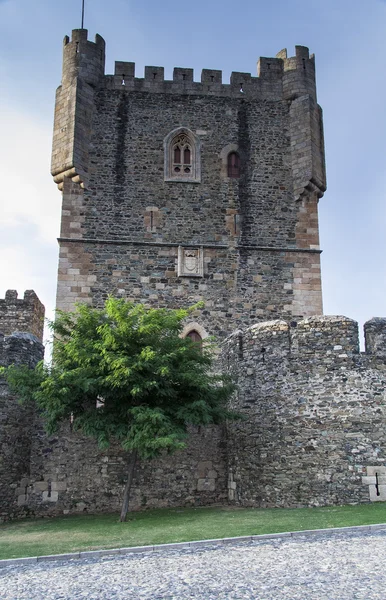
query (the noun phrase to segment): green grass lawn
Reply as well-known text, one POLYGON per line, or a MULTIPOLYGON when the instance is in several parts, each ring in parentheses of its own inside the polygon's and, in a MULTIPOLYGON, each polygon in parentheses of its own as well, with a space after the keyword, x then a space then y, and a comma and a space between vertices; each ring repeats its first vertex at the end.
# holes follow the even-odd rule
POLYGON ((242 509, 227 507, 216 507, 155 510, 131 513, 126 523, 119 523, 117 514, 71 516, 48 519, 31 519, 0 525, 0 559, 33 556, 107 548, 144 545, 279 532, 381 523, 386 522, 386 503, 363 505, 292 509, 242 509))

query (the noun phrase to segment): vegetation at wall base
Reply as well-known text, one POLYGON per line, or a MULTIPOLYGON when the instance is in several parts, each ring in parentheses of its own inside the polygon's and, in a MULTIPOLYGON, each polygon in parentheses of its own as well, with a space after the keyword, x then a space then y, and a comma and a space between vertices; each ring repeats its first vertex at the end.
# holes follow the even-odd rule
POLYGON ((45 555, 81 551, 146 545, 261 534, 373 524, 386 522, 386 507, 384 503, 361 505, 351 505, 311 508, 287 509, 257 509, 226 507, 216 507, 161 509, 130 513, 130 519, 126 522, 120 522, 118 514, 84 515, 24 520, 0 525, 0 559, 45 555))
POLYGON ((198 304, 187 309, 174 309, 149 308, 144 305, 110 297, 101 309, 80 303, 74 312, 57 312, 56 320, 49 324, 55 335, 52 365, 41 362, 33 370, 25 366, 13 365, 3 370, 12 391, 23 401, 34 400, 41 411, 48 433, 56 432, 62 422, 72 422, 73 429, 96 439, 101 448, 107 448, 112 440, 118 441, 124 450, 130 452, 120 520, 124 521, 128 512, 130 491, 135 472, 137 458, 148 460, 185 448, 189 425, 202 426, 217 424, 238 416, 226 407, 235 387, 228 375, 214 372, 214 354, 209 344, 202 346, 181 335, 184 320, 202 305, 198 304))

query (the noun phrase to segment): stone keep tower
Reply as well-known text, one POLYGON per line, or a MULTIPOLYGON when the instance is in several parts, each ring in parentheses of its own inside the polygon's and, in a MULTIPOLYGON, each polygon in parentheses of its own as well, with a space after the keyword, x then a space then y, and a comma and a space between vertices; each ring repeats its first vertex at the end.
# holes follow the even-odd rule
POLYGON ((222 71, 203 69, 200 82, 193 81, 193 69, 175 67, 172 81, 164 80, 164 67, 145 67, 145 78, 136 78, 134 62, 115 62, 115 75, 104 75, 105 42, 98 34, 93 42, 87 40, 87 30, 73 30, 71 40, 65 36, 62 83, 57 90, 52 161, 52 174, 63 196, 57 307, 69 311, 77 300, 101 305, 109 294, 157 306, 177 307, 205 300, 205 307, 186 328, 201 334, 224 334, 259 321, 278 317, 291 320, 322 313, 322 306, 317 205, 326 188, 322 116, 316 97, 314 56, 304 47, 296 46, 296 56, 288 58, 285 49, 274 58, 259 58, 257 78, 242 72, 232 72, 229 84, 222 84, 222 71))

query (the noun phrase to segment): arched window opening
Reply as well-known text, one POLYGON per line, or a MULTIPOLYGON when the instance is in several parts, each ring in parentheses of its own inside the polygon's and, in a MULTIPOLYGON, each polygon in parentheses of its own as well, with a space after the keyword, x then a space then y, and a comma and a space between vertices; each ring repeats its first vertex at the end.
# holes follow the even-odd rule
POLYGON ((199 333, 195 330, 191 330, 193 331, 188 332, 186 336, 186 337, 191 339, 194 342, 198 344, 199 344, 200 350, 202 349, 202 338, 199 333))
POLYGON ((228 154, 228 160, 227 164, 228 168, 228 177, 231 178, 239 178, 240 176, 240 158, 237 152, 232 152, 228 154))
POLYGON ((170 133, 164 140, 165 160, 165 181, 190 182, 194 182, 199 183, 201 179, 200 162, 200 140, 190 130, 183 128, 179 128, 170 133))

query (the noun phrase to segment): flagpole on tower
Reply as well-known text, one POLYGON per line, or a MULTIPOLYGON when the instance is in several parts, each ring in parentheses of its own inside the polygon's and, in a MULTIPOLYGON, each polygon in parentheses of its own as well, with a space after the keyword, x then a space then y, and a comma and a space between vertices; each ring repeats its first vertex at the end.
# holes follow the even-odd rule
POLYGON ((82 0, 82 14, 81 25, 81 29, 85 28, 84 27, 84 12, 85 0, 82 0))

